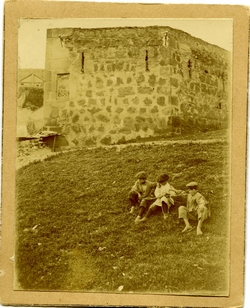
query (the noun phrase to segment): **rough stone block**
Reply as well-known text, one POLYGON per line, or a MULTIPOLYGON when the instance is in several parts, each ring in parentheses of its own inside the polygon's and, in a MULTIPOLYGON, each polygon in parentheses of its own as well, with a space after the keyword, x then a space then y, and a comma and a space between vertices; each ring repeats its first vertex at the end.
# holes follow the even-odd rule
POLYGON ((146 113, 146 108, 140 108, 139 111, 140 114, 142 114, 146 113))
POLYGON ((176 78, 172 78, 171 76, 170 80, 170 84, 175 87, 178 87, 179 82, 178 81, 176 78))
POLYGON ((95 126, 93 125, 91 125, 88 130, 89 133, 91 133, 95 131, 95 126))
MULTIPOLYGON (((146 120, 145 117, 140 116, 136 116, 135 121, 139 123, 143 122, 143 124, 146 120)), ((144 109, 145 109, 145 108, 144 107, 144 109)))
POLYGON ((136 97, 132 99, 132 103, 136 105, 140 104, 139 103, 139 99, 136 95, 136 97))
POLYGON ((106 136, 100 140, 100 143, 106 145, 110 145, 112 140, 111 136, 109 135, 106 136))
POLYGON ((165 107, 167 108, 164 108, 161 110, 162 114, 166 115, 170 115, 171 113, 171 109, 169 107, 165 107))
POLYGON ((107 50, 107 58, 115 58, 116 54, 116 48, 112 47, 109 47, 107 50))
POLYGON ((103 81, 100 77, 96 77, 96 88, 101 88, 105 85, 103 85, 103 81))
POLYGON ((130 77, 127 78, 127 83, 130 84, 132 82, 132 78, 130 77))
POLYGON ((71 127, 72 131, 76 133, 77 134, 81 133, 81 127, 78 123, 77 125, 72 125, 71 127))
POLYGON ((201 90, 202 92, 206 92, 207 91, 207 87, 206 84, 201 84, 201 90))
POLYGON ((98 131, 103 133, 104 131, 105 133, 105 127, 101 124, 102 125, 97 128, 98 131))
POLYGON ((75 102, 74 101, 70 101, 69 103, 69 107, 74 108, 75 106, 75 102))
POLYGON ((160 69, 160 76, 167 77, 169 77, 170 71, 170 67, 168 66, 161 66, 160 69))
POLYGON ((165 46, 161 46, 159 49, 160 55, 161 55, 163 59, 169 58, 171 55, 171 48, 165 46))
POLYGON ((177 106, 178 106, 178 97, 176 96, 171 96, 170 101, 172 105, 177 106))
POLYGON ((99 91, 101 92, 96 92, 96 95, 99 96, 104 96, 104 94, 105 96, 104 91, 99 91))
POLYGON ((106 123, 110 122, 110 119, 105 115, 101 114, 100 113, 97 117, 98 120, 102 122, 106 122, 106 123))
POLYGON ((171 65, 172 66, 177 66, 177 61, 175 59, 171 58, 172 59, 168 59, 167 64, 171 65))
POLYGON ((158 97, 157 100, 157 104, 160 106, 165 106, 165 98, 163 95, 162 97, 158 97))
POLYGON ((158 113, 159 111, 158 107, 156 106, 155 106, 151 109, 151 113, 158 113))
MULTIPOLYGON (((136 78, 136 82, 139 84, 144 82, 145 80, 145 76, 141 74, 142 75, 140 75, 136 78)), ((143 66, 144 68, 144 65, 143 66)))
POLYGON ((86 102, 85 99, 82 99, 77 101, 78 106, 86 107, 84 106, 86 106, 86 102))
POLYGON ((86 109, 91 113, 92 114, 93 114, 97 113, 103 109, 94 106, 94 107, 86 109))
POLYGON ((78 122, 80 118, 79 114, 74 114, 72 118, 72 123, 74 123, 78 122))
POLYGON ((89 98, 88 101, 88 106, 92 106, 96 107, 98 104, 97 105, 97 100, 94 98, 89 98))
POLYGON ((151 87, 139 87, 138 89, 138 93, 141 94, 153 94, 151 93, 155 90, 151 87))
POLYGON ((168 45, 169 47, 176 48, 177 47, 176 44, 176 40, 172 37, 170 36, 168 41, 168 45))
POLYGON ((166 84, 166 79, 160 78, 158 82, 159 85, 161 86, 166 84))
POLYGON ((124 98, 126 99, 123 99, 123 104, 125 105, 129 105, 129 101, 128 98, 124 98))
POLYGON ((151 104, 153 103, 152 100, 147 97, 147 98, 144 99, 144 104, 147 106, 153 105, 151 104))
POLYGON ((136 108, 134 107, 130 107, 127 109, 128 113, 130 113, 134 114, 136 112, 136 108))
POLYGON ((121 77, 117 77, 116 82, 117 87, 118 86, 122 84, 124 84, 124 83, 121 77))
POLYGON ((116 71, 122 71, 124 67, 124 63, 125 65, 124 61, 117 61, 117 62, 115 66, 116 71))
POLYGON ((119 107, 114 111, 119 114, 123 111, 123 108, 119 107))
POLYGON ((113 81, 109 79, 107 81, 107 86, 112 86, 113 85, 113 81))
POLYGON ((157 93, 162 95, 166 95, 166 96, 170 95, 170 87, 164 86, 160 87, 157 88, 157 93))
POLYGON ((86 93, 86 97, 92 97, 93 96, 92 91, 93 90, 87 90, 86 93))
POLYGON ((95 146, 96 144, 96 138, 94 137, 88 137, 84 140, 84 144, 87 146, 95 146))
POLYGON ((121 87, 119 88, 118 89, 118 93, 119 97, 122 97, 130 95, 134 95, 135 93, 133 87, 121 87))
POLYGON ((154 87, 156 83, 156 76, 157 75, 153 74, 149 76, 148 80, 148 84, 152 87, 154 87))
POLYGON ((134 119, 131 117, 125 117, 123 121, 124 127, 130 127, 128 128, 132 129, 134 125, 134 119))

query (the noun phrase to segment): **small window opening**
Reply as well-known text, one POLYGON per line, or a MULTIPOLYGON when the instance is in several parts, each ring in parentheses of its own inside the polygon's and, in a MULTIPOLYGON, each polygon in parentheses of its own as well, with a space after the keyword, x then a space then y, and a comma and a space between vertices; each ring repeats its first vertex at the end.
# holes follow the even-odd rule
POLYGON ((81 72, 84 73, 84 52, 82 52, 81 63, 81 72))
POLYGON ((191 60, 188 60, 188 70, 189 78, 193 77, 192 76, 192 65, 191 60))
POLYGON ((222 109, 222 103, 220 102, 219 101, 216 107, 216 109, 222 109))
POLYGON ((146 50, 146 57, 145 58, 146 68, 145 69, 147 73, 149 71, 148 58, 148 50, 146 50))

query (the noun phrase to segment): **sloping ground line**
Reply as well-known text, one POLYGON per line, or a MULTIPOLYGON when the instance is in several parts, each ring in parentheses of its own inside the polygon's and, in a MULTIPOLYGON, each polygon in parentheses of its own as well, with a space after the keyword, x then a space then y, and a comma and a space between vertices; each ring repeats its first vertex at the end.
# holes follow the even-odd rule
MULTIPOLYGON (((125 148, 129 146, 136 147, 136 146, 161 145, 165 146, 169 145, 178 144, 189 144, 187 145, 196 144, 208 144, 222 142, 229 142, 229 140, 225 138, 221 138, 223 139, 211 139, 201 140, 203 139, 197 140, 179 140, 157 141, 153 141, 143 142, 131 143, 115 145, 109 145, 107 146, 103 145, 92 147, 75 147, 77 148, 62 151, 47 153, 38 158, 37 157, 32 157, 32 154, 28 156, 27 157, 27 161, 20 163, 19 164, 18 159, 17 157, 16 170, 22 169, 21 168, 35 162, 41 162, 53 156, 56 156, 61 154, 64 153, 72 152, 82 150, 90 150, 100 148, 104 148, 108 149, 115 148, 118 152, 125 148)), ((40 151, 38 149, 38 151, 36 153, 40 151)))

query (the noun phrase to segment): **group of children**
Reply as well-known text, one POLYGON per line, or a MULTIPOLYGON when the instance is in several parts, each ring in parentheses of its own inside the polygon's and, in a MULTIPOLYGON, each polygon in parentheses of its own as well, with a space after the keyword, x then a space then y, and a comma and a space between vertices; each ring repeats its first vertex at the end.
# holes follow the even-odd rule
POLYGON ((202 224, 210 215, 205 197, 198 192, 198 182, 191 182, 186 185, 189 190, 188 194, 184 191, 175 189, 168 181, 169 177, 166 173, 162 174, 157 178, 157 182, 148 181, 146 172, 142 171, 136 174, 137 179, 134 185, 131 189, 128 197, 130 201, 131 205, 130 213, 133 214, 137 207, 139 207, 138 214, 135 220, 135 223, 140 223, 147 220, 159 207, 162 211, 165 220, 168 216, 171 205, 174 205, 174 197, 176 196, 187 195, 187 202, 186 206, 180 206, 178 209, 179 218, 184 219, 185 227, 182 231, 183 233, 191 231, 195 228, 190 224, 189 220, 194 220, 198 221, 197 228, 197 235, 202 235, 202 224))

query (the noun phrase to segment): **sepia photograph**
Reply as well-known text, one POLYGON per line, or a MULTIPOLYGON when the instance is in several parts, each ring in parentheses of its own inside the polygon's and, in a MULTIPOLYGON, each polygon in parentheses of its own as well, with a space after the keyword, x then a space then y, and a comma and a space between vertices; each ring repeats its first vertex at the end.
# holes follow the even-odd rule
POLYGON ((16 196, 15 288, 23 290, 61 290, 97 292, 138 292, 171 294, 228 295, 229 276, 230 158, 232 42, 233 19, 91 19, 77 20, 20 19, 18 37, 17 130, 16 196))
POLYGON ((242 304, 244 289, 244 234, 246 190, 247 83, 249 17, 243 7, 186 5, 156 5, 64 2, 59 3, 43 1, 33 3, 21 2, 5 4, 5 41, 4 74, 2 198, 1 221, 1 250, 0 288, 5 291, 1 303, 9 305, 65 305, 171 307, 235 307, 242 304))

